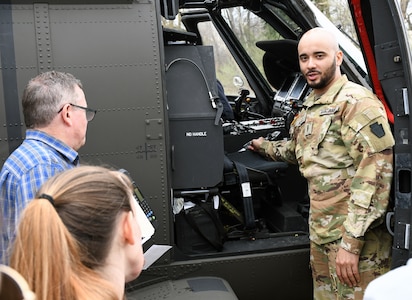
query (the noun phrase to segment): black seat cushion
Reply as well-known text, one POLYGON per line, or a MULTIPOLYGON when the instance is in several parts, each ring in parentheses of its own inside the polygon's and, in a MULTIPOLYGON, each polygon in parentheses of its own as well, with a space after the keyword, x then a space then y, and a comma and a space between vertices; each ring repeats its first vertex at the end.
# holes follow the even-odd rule
MULTIPOLYGON (((247 168, 269 173, 285 170, 288 168, 288 164, 286 162, 272 161, 267 160, 257 153, 249 150, 245 150, 247 151, 230 153, 226 154, 227 158, 231 161, 235 161, 241 163, 247 168)), ((225 167, 227 164, 225 162, 225 167)))

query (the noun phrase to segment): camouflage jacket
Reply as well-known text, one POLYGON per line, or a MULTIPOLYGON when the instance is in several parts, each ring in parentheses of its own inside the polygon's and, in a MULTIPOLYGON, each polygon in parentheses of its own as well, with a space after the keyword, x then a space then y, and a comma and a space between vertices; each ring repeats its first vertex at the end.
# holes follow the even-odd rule
POLYGON ((392 176, 392 149, 394 141, 383 105, 370 91, 348 80, 346 76, 341 76, 326 93, 317 98, 312 92, 305 101, 303 109, 295 118, 291 125, 290 133, 291 139, 287 141, 263 142, 259 153, 275 160, 282 160, 292 163, 298 163, 300 171, 308 182, 310 201, 310 214, 309 223, 311 240, 319 245, 341 239, 341 247, 353 253, 359 253, 364 245, 363 236, 367 230, 382 223, 388 204, 392 176))

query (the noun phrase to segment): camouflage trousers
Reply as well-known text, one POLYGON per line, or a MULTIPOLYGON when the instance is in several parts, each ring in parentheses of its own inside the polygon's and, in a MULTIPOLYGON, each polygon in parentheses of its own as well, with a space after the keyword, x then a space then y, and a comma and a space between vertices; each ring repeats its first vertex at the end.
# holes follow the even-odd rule
POLYGON ((358 287, 350 287, 340 282, 336 274, 336 255, 339 248, 340 240, 328 244, 320 245, 311 242, 311 250, 310 261, 312 272, 314 287, 314 300, 340 300, 347 299, 362 300, 364 292, 370 281, 389 271, 391 263, 391 253, 392 237, 382 225, 365 233, 365 243, 359 258, 359 268, 361 281, 358 287))

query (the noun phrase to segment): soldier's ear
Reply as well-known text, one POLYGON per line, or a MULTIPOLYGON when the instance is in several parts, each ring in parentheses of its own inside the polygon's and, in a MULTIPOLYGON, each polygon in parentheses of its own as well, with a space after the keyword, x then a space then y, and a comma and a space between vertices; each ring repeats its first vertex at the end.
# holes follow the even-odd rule
POLYGON ((341 65, 343 61, 343 52, 339 50, 339 51, 336 52, 336 64, 337 66, 341 66, 341 65))

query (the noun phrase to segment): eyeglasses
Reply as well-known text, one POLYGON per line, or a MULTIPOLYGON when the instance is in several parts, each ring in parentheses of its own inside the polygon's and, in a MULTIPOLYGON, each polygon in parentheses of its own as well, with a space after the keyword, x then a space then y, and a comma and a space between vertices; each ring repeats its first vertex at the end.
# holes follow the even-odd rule
MULTIPOLYGON (((97 112, 97 110, 86 107, 85 107, 70 103, 67 103, 70 105, 74 107, 82 109, 86 111, 86 118, 88 122, 92 121, 94 118, 97 112)), ((58 113, 59 113, 63 110, 64 106, 57 112, 58 113)))

